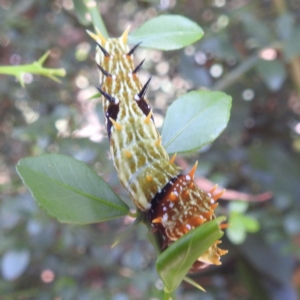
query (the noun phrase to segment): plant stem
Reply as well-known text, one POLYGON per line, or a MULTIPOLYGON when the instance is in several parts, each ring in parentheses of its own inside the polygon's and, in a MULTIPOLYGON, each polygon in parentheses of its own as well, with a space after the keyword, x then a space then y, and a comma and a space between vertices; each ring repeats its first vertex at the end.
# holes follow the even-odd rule
POLYGON ((164 291, 164 295, 163 300, 176 300, 173 293, 170 293, 166 291, 164 291))
MULTIPOLYGON (((153 229, 150 224, 145 213, 142 213, 141 216, 141 222, 147 227, 148 231, 147 237, 150 243, 152 244, 156 251, 158 256, 162 251, 162 248, 163 242, 160 237, 160 236, 157 232, 153 232, 153 229)), ((169 293, 168 291, 164 290, 164 293, 163 300, 176 300, 174 293, 169 293)))
POLYGON ((26 73, 39 74, 45 76, 65 76, 66 72, 63 68, 57 69, 45 68, 40 65, 36 63, 24 65, 16 66, 1 66, 0 69, 0 73, 3 74, 9 75, 16 76, 19 74, 26 73))
POLYGON ((66 73, 65 69, 61 68, 59 69, 45 68, 42 66, 43 64, 50 54, 50 51, 47 51, 39 60, 34 62, 31 64, 22 65, 18 66, 4 66, 0 67, 0 74, 12 75, 19 79, 20 83, 22 87, 26 86, 24 81, 23 76, 26 73, 37 74, 42 75, 48 77, 53 80, 59 82, 58 78, 55 76, 60 76, 62 77, 66 75, 66 73))
POLYGON ((129 211, 128 213, 128 217, 129 216, 133 218, 137 218, 139 215, 138 211, 137 211, 133 213, 129 211))
MULTIPOLYGON (((300 98, 300 58, 299 56, 295 56, 291 58, 289 62, 288 61, 290 71, 290 75, 294 84, 298 94, 298 98, 300 98)), ((276 11, 278 15, 281 15, 287 13, 286 1, 284 0, 273 0, 273 4, 276 11)))
POLYGON ((300 57, 293 57, 290 62, 289 64, 290 68, 291 76, 293 80, 298 93, 298 97, 300 98, 300 57))

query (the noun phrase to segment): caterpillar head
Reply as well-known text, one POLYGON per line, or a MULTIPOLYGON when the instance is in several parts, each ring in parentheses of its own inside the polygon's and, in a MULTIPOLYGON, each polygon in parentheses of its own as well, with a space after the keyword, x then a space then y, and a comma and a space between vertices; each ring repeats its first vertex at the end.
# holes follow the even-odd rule
MULTIPOLYGON (((210 193, 207 193, 197 187, 194 181, 194 175, 197 164, 195 165, 189 174, 185 175, 181 174, 171 180, 163 189, 160 193, 158 193, 152 201, 152 206, 148 213, 148 217, 151 222, 153 227, 161 232, 165 240, 165 244, 168 246, 185 234, 198 226, 215 218, 214 211, 217 206, 216 200, 222 195, 220 193, 214 196, 210 193)), ((192 272, 212 264, 217 265, 221 265, 220 256, 226 254, 228 250, 222 250, 217 245, 222 242, 218 241, 213 245, 203 254, 198 259, 194 264, 191 270, 192 272)), ((222 224, 220 226, 222 229, 222 224)))

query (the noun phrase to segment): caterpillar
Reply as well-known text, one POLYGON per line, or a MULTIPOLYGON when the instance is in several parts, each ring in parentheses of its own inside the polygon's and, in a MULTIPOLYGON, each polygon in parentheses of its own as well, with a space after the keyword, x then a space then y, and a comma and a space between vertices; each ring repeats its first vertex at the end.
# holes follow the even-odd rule
MULTIPOLYGON (((164 244, 168 246, 192 229, 206 222, 215 218, 214 211, 218 204, 217 200, 223 192, 214 195, 215 187, 209 194, 198 188, 194 181, 194 176, 197 166, 197 162, 189 173, 185 175, 180 173, 179 169, 174 163, 176 154, 170 159, 161 142, 161 138, 155 126, 152 110, 145 96, 151 77, 143 86, 138 77, 138 73, 144 61, 134 67, 133 55, 139 44, 130 49, 127 44, 129 29, 128 27, 119 38, 104 38, 98 29, 95 33, 87 32, 97 42, 96 55, 96 61, 100 77, 100 85, 98 89, 101 94, 112 158, 120 180, 129 193, 132 200, 136 207, 146 213, 153 229, 159 230, 164 238, 164 244)), ((218 247, 220 240, 210 247, 194 264, 191 270, 197 270, 212 264, 221 265, 220 257, 228 252, 218 247)), ((225 228, 227 224, 220 224, 221 229, 225 228)))

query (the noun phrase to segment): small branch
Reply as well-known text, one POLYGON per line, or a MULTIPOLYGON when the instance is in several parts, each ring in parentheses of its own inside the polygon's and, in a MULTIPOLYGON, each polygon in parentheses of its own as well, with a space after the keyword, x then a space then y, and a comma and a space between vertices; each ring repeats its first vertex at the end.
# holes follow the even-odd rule
POLYGON ((255 54, 247 59, 229 73, 222 79, 216 82, 212 88, 212 90, 223 90, 229 87, 235 83, 236 81, 240 80, 241 77, 250 70, 256 65, 258 61, 258 57, 257 54, 255 54))
POLYGON ((38 74, 47 77, 57 82, 60 82, 57 76, 63 77, 67 74, 66 73, 65 69, 61 68, 60 69, 44 68, 42 65, 48 57, 51 51, 47 51, 39 60, 34 62, 31 64, 22 65, 18 66, 1 66, 0 69, 0 74, 3 74, 15 76, 19 80, 22 87, 24 87, 25 83, 23 77, 25 73, 38 74))
MULTIPOLYGON (((233 190, 227 189, 220 199, 227 200, 238 200, 250 202, 261 202, 269 200, 273 197, 273 193, 269 191, 256 195, 249 194, 233 190)), ((206 191, 210 190, 214 187, 215 183, 205 178, 201 177, 195 180, 198 186, 202 189, 206 191)))
MULTIPOLYGON (((256 195, 249 194, 230 189, 225 191, 225 192, 220 199, 227 200, 238 200, 250 202, 261 202, 269 200, 273 197, 273 193, 271 191, 267 191, 263 193, 256 195)), ((198 186, 205 191, 209 192, 215 185, 215 183, 206 178, 202 177, 199 177, 195 179, 195 181, 198 186)), ((179 166, 183 168, 183 169, 187 169, 190 167, 184 159, 179 157, 177 160, 179 164, 179 166)))

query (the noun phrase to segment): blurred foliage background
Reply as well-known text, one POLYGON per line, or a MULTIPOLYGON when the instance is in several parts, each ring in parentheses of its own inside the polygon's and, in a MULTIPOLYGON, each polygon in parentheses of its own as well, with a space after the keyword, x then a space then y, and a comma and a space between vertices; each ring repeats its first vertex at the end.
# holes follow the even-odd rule
MULTIPOLYGON (((295 300, 300 296, 300 40, 300 0, 219 0, 203 1, 193 0, 129 1, 111 0, 96 3, 111 36, 119 36, 129 22, 135 28, 150 18, 163 13, 181 14, 197 22, 205 30, 205 37, 198 43, 180 51, 163 52, 140 49, 136 56, 137 62, 146 57, 146 61, 139 77, 144 83, 152 73, 153 78, 148 95, 154 110, 157 125, 161 127, 167 106, 180 95, 192 89, 205 88, 224 91, 233 97, 233 105, 231 119, 228 127, 216 142, 190 157, 185 155, 182 160, 191 165, 199 158, 198 176, 204 176, 224 187, 251 194, 273 191, 274 196, 270 201, 253 202, 237 210, 259 222, 260 231, 246 235, 237 229, 235 237, 223 238, 223 248, 230 250, 221 267, 212 267, 192 277, 208 291, 204 293, 184 283, 177 292, 178 299, 218 299, 295 300)), ((84 31, 90 26, 87 16, 82 13, 80 1, 64 0, 26 0, 20 1, 0 0, 0 65, 16 65, 34 62, 50 48, 50 56, 46 63, 46 67, 66 69, 67 75, 59 84, 44 77, 25 75, 26 89, 22 88, 15 78, 1 75, 0 88, 0 293, 0 300, 15 299, 67 300, 72 299, 111 299, 116 300, 139 299, 160 299, 162 286, 155 269, 155 251, 146 239, 147 231, 141 226, 129 233, 119 245, 111 249, 117 233, 121 234, 132 223, 132 219, 126 218, 90 226, 72 226, 58 223, 38 207, 16 173, 15 166, 20 158, 47 153, 58 153, 70 155, 91 165, 120 195, 129 204, 128 194, 120 185, 109 155, 101 105, 98 100, 87 100, 95 93, 98 77, 94 59, 95 45, 84 31)), ((220 213, 231 216, 236 203, 221 200, 220 213)))

